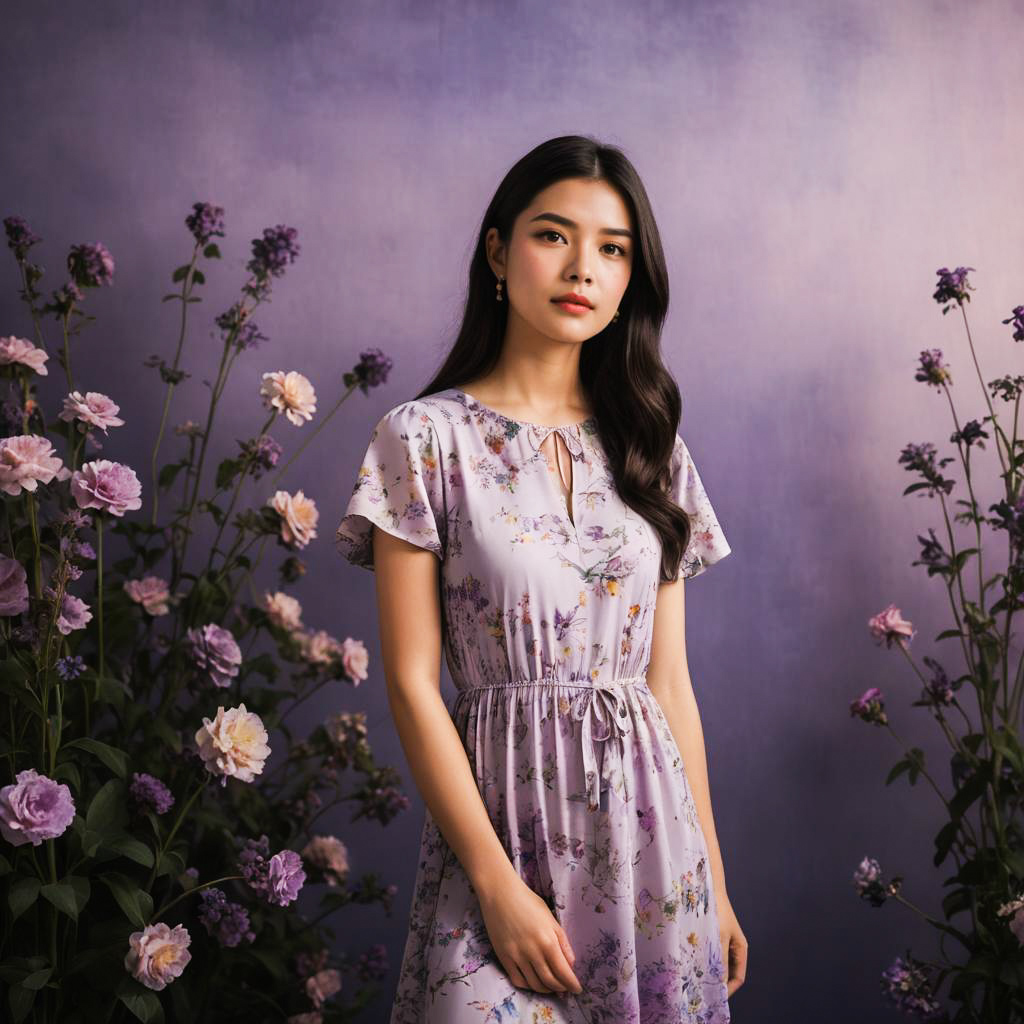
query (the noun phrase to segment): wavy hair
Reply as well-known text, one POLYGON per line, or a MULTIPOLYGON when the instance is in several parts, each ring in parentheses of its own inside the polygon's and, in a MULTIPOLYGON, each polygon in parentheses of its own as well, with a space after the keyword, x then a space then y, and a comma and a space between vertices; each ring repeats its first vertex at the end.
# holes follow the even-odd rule
POLYGON ((506 330, 508 302, 495 302, 495 278, 486 257, 485 236, 492 225, 507 244, 516 218, 542 190, 566 178, 602 180, 617 190, 631 211, 636 236, 630 279, 619 307, 619 318, 583 344, 580 359, 581 386, 594 414, 620 499, 650 523, 662 542, 661 581, 675 580, 692 531, 689 517, 668 495, 673 450, 681 412, 680 390, 661 360, 660 337, 668 307, 669 289, 662 243, 644 185, 631 162, 620 149, 585 136, 571 135, 546 140, 522 157, 504 176, 484 214, 471 261, 462 322, 455 341, 442 364, 416 399, 486 376, 498 362, 506 330))

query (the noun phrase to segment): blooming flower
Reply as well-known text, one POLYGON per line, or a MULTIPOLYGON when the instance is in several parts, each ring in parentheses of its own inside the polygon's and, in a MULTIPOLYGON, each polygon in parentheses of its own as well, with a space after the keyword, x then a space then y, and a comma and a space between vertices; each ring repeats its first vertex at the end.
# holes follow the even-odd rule
POLYGON ((108 427, 124 425, 124 420, 115 415, 119 412, 119 406, 104 394, 92 391, 86 392, 84 396, 80 391, 74 390, 63 399, 63 411, 59 414, 59 419, 69 422, 79 420, 79 430, 84 433, 90 426, 100 428, 106 433, 108 427))
POLYGON ((123 587, 132 600, 142 605, 145 611, 153 617, 168 613, 170 596, 168 582, 156 575, 148 575, 140 579, 126 580, 123 587))
POLYGON ((301 651, 303 658, 313 664, 330 664, 333 660, 341 655, 342 647, 338 640, 322 629, 314 632, 303 632, 299 638, 301 651))
POLYGON ((289 264, 294 262, 302 248, 295 240, 297 236, 297 229, 280 224, 272 228, 264 228, 262 239, 253 239, 252 244, 253 257, 247 265, 247 269, 258 278, 265 278, 269 276, 281 276, 289 264))
POLYGON ((70 473, 55 453, 52 443, 42 435, 29 434, 12 436, 0 439, 0 490, 12 496, 18 496, 24 491, 35 492, 39 483, 48 484, 55 478, 59 480, 67 479, 70 473))
POLYGON ((82 657, 77 655, 59 658, 54 666, 62 679, 66 681, 74 679, 81 675, 85 670, 85 663, 82 657))
POLYGON ((286 545, 304 548, 317 534, 316 528, 319 517, 319 513, 313 500, 304 496, 303 490, 297 491, 294 496, 283 490, 279 490, 266 502, 281 516, 281 539, 286 545))
POLYGON ((129 510, 135 510, 141 507, 141 483, 135 473, 130 467, 109 460, 101 459, 85 463, 71 475, 71 491, 79 508, 95 508, 119 517, 129 510))
POLYGON ((305 986, 306 993, 318 1010, 326 1000, 341 990, 342 984, 340 973, 336 969, 327 968, 306 979, 305 986))
POLYGON ((369 654, 363 642, 347 636, 341 645, 341 660, 347 676, 357 685, 368 677, 367 667, 369 660, 369 654))
POLYGON ((336 837, 315 835, 311 838, 301 853, 304 860, 320 871, 326 883, 332 887, 338 887, 349 870, 348 852, 344 843, 336 837))
MULTIPOLYGON (((58 629, 64 636, 73 631, 84 628, 93 617, 88 604, 79 598, 65 591, 63 599, 61 610, 56 623, 58 629)), ((51 590, 49 596, 55 596, 51 590)))
POLYGON ((267 743, 268 734, 259 716, 246 710, 243 702, 238 707, 227 710, 220 706, 214 721, 204 717, 202 727, 195 733, 195 741, 207 771, 221 776, 221 786, 226 785, 227 777, 231 776, 246 782, 252 782, 257 774, 261 774, 271 750, 267 743))
POLYGON ((68 270, 75 284, 84 287, 98 287, 112 284, 114 261, 110 253, 102 243, 72 245, 67 261, 68 270))
POLYGON ((1007 924, 1019 943, 1024 944, 1024 893, 1015 899, 1000 906, 996 912, 997 916, 1009 918, 1007 924))
POLYGON ((270 621, 280 628, 289 631, 301 628, 301 618, 302 610, 301 605, 297 599, 280 591, 276 591, 272 596, 268 591, 264 595, 264 606, 270 621))
POLYGON ((379 347, 373 347, 360 352, 360 360, 354 368, 353 372, 365 393, 371 387, 384 383, 393 365, 393 360, 385 355, 379 347))
POLYGON ((1024 305, 1017 305, 1012 311, 1011 317, 1002 321, 1003 324, 1012 324, 1014 328, 1012 336, 1016 342, 1020 342, 1024 341, 1024 305))
POLYGON ((16 775, 16 783, 0 788, 0 832, 12 845, 19 846, 29 843, 37 847, 45 840, 57 838, 68 828, 75 816, 75 806, 68 786, 39 774, 33 769, 26 769, 16 775))
POLYGON ((242 457, 251 460, 249 466, 253 476, 257 481, 267 471, 275 467, 282 452, 282 446, 269 435, 261 434, 258 438, 245 441, 237 441, 242 450, 242 457))
POLYGON ((880 906, 885 902, 886 892, 881 882, 881 869, 879 863, 876 859, 865 856, 854 873, 852 881, 862 899, 869 901, 875 906, 880 906))
POLYGON ((942 361, 942 353, 939 348, 928 350, 922 350, 919 358, 920 364, 915 376, 916 380, 925 382, 940 389, 945 382, 952 383, 950 370, 942 361))
POLYGON ((891 647, 894 643, 898 643, 906 647, 916 632, 909 621, 903 619, 899 610, 894 604, 890 604, 887 608, 869 619, 868 624, 872 634, 880 646, 884 641, 887 647, 891 647))
POLYGON ((40 375, 49 375, 45 363, 50 356, 44 350, 34 345, 30 340, 11 336, 0 338, 0 365, 20 364, 29 367, 40 375))
POLYGON ((21 563, 17 560, 0 553, 0 616, 12 616, 21 614, 27 611, 29 607, 29 595, 26 572, 21 563))
POLYGON ((932 1020, 945 1017, 941 1007, 934 998, 931 986, 922 965, 908 956, 907 960, 897 957, 893 964, 881 974, 881 984, 883 993, 903 1012, 928 1020, 932 1020))
POLYGON ((311 419, 316 409, 316 398, 315 391, 310 381, 302 374, 296 371, 276 371, 263 373, 260 393, 267 408, 274 408, 285 413, 290 422, 297 426, 311 419))
POLYGON ((203 890, 200 895, 201 904, 197 915, 210 935, 214 937, 222 947, 235 948, 244 941, 251 943, 256 938, 251 926, 249 914, 245 907, 240 904, 228 901, 224 892, 217 888, 213 887, 203 890))
MULTIPOLYGON (((958 267, 952 271, 946 266, 935 271, 939 278, 936 291, 933 295, 933 299, 940 304, 956 302, 962 304, 963 301, 971 301, 967 290, 974 290, 967 279, 967 273, 976 270, 972 267, 958 267)), ((951 306, 947 305, 943 310, 944 314, 951 306)))
POLYGON ((267 835, 262 835, 259 840, 248 839, 239 857, 239 869, 252 889, 265 900, 274 905, 285 906, 295 900, 306 879, 299 854, 287 848, 269 858, 269 841, 267 835))
POLYGON ((33 232, 25 220, 19 216, 13 215, 5 217, 3 222, 9 248, 14 252, 16 259, 20 262, 27 258, 28 249, 43 240, 33 232))
POLYGON ((164 783, 150 774, 135 772, 132 777, 129 792, 136 805, 145 810, 151 810, 158 815, 165 813, 170 810, 174 803, 173 795, 164 783))
POLYGON ((199 245, 205 246, 213 236, 223 237, 225 233, 224 216, 224 208, 205 202, 195 202, 193 206, 193 212, 186 218, 185 223, 199 245))
POLYGON ((230 687, 232 678, 237 676, 242 659, 242 653, 232 633, 228 630, 214 623, 209 623, 200 629, 190 628, 187 633, 193 657, 198 667, 207 671, 214 685, 221 687, 230 687))
POLYGON ((866 722, 881 725, 887 724, 887 716, 885 712, 882 692, 875 686, 865 691, 862 695, 850 704, 850 710, 851 716, 859 717, 866 722))
POLYGON ((124 960, 125 968, 142 984, 155 991, 160 991, 181 974, 192 957, 188 949, 191 938, 186 928, 180 924, 171 929, 165 922, 145 926, 143 931, 132 932, 129 939, 130 948, 124 960))

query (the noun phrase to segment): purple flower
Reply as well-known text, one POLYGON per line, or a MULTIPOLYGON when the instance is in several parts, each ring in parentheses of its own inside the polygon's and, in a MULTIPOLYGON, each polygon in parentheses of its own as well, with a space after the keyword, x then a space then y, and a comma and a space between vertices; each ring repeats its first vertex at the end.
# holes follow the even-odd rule
POLYGON ((201 904, 198 913, 199 920, 222 947, 236 947, 244 941, 251 943, 255 938, 248 912, 242 905, 228 901, 224 892, 217 888, 207 888, 200 893, 201 904))
POLYGON ((951 436, 950 440, 954 443, 958 443, 962 442, 969 447, 974 443, 981 449, 985 449, 985 444, 981 439, 991 436, 984 429, 978 421, 973 419, 966 422, 960 430, 954 432, 951 436))
POLYGON ((952 685, 942 665, 926 654, 922 660, 932 673, 932 677, 926 684, 925 693, 927 701, 937 706, 948 705, 954 701, 954 690, 959 687, 952 685))
POLYGON ((261 434, 258 438, 245 441, 237 440, 241 448, 243 458, 251 458, 250 469, 254 479, 258 480, 264 472, 275 467, 282 452, 282 446, 269 435, 261 434))
POLYGON ((85 463, 71 475, 71 491, 79 508, 95 508, 119 517, 129 510, 135 510, 141 507, 141 483, 133 470, 128 466, 104 459, 85 463))
POLYGON ((286 849, 269 858, 269 838, 264 834, 257 840, 247 840, 239 857, 239 870, 251 888, 271 905, 286 906, 295 900, 306 879, 299 853, 286 849))
POLYGON ((852 881, 861 898, 877 907, 883 905, 887 896, 887 891, 882 882, 882 875, 879 863, 876 859, 865 856, 854 873, 852 881))
POLYGON ((384 383, 393 365, 393 360, 386 356, 379 347, 364 349, 360 354, 360 360, 354 368, 353 372, 365 392, 370 388, 384 383))
POLYGON ((254 321, 249 318, 248 312, 242 303, 238 302, 216 318, 216 323, 223 333, 225 342, 232 331, 236 331, 233 343, 238 351, 257 348, 259 343, 269 339, 262 333, 254 321))
POLYGON ((884 994, 902 1011, 927 1021, 948 1020, 948 1016, 935 999, 927 976, 922 965, 915 961, 908 952, 906 960, 897 957, 893 964, 881 974, 881 987, 884 994))
MULTIPOLYGON (((926 481, 928 494, 933 495, 941 490, 948 495, 955 485, 955 480, 942 476, 941 467, 954 459, 948 456, 936 464, 937 449, 929 441, 921 444, 908 444, 901 453, 898 461, 910 472, 920 472, 926 481)), ((915 489, 920 486, 915 484, 915 489)))
POLYGON ((1019 305, 1013 309, 1011 317, 1001 322, 1004 324, 1013 324, 1014 329, 1013 336, 1014 340, 1018 342, 1024 341, 1024 305, 1019 305))
POLYGON ((948 303, 942 311, 944 315, 951 308, 953 301, 962 305, 963 301, 971 301, 967 290, 974 290, 967 279, 967 273, 976 270, 972 267, 959 267, 952 271, 944 267, 936 271, 939 278, 937 290, 932 296, 938 304, 948 303))
POLYGON ((879 725, 887 724, 887 717, 885 713, 882 693, 876 686, 867 690, 858 698, 850 704, 850 710, 851 716, 860 717, 863 721, 879 725))
POLYGON ((942 353, 939 348, 928 350, 922 350, 919 359, 920 364, 915 376, 916 380, 925 382, 940 389, 945 382, 952 383, 951 374, 948 367, 942 361, 942 353))
MULTIPOLYGON (((72 594, 65 592, 63 598, 61 610, 56 623, 58 629, 64 636, 73 631, 84 628, 92 618, 92 614, 87 603, 72 594)), ((52 588, 47 588, 46 595, 52 598, 56 596, 52 588)))
POLYGON ((224 223, 224 211, 222 207, 203 202, 195 202, 193 206, 193 212, 186 218, 185 223, 199 245, 206 245, 212 236, 225 236, 224 223))
POLYGON ((213 622, 198 629, 192 628, 188 630, 187 638, 191 646, 192 655, 198 667, 207 671, 214 685, 222 688, 230 686, 231 679, 238 674, 242 656, 241 651, 231 632, 213 622))
POLYGON ((281 276, 289 264, 294 262, 300 252, 300 247, 296 241, 297 230, 278 223, 274 228, 264 228, 262 239, 254 239, 252 243, 253 256, 246 268, 252 273, 261 277, 266 275, 281 276))
POLYGON ((110 253, 102 243, 76 245, 71 248, 67 261, 68 270, 74 283, 82 287, 98 287, 112 284, 114 261, 110 253))
POLYGON ((75 817, 75 806, 68 786, 39 774, 33 769, 26 769, 16 776, 16 783, 0 788, 0 832, 12 845, 19 846, 30 842, 37 847, 45 840, 56 838, 63 834, 75 817))
POLYGON ((171 792, 161 781, 150 774, 134 772, 129 790, 130 795, 140 809, 145 810, 151 810, 158 815, 166 813, 174 805, 174 798, 171 792))
POLYGON ((22 614, 28 610, 29 600, 26 571, 19 561, 0 554, 0 616, 10 616, 22 614))
POLYGON ((75 655, 58 659, 55 666, 56 669, 61 678, 66 681, 74 679, 81 675, 85 670, 85 663, 81 656, 75 655))
POLYGON ((43 239, 33 233, 24 219, 19 216, 12 215, 4 218, 4 225, 8 246, 14 253, 16 259, 20 262, 26 258, 29 249, 43 239))

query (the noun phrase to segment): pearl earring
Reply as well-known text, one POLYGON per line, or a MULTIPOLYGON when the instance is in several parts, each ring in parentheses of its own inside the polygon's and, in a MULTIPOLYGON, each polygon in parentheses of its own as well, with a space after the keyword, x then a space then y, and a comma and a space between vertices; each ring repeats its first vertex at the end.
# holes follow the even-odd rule
POLYGON ((502 301, 502 294, 503 280, 505 279, 500 276, 499 275, 496 287, 496 301, 502 301))
POLYGON ((618 320, 619 316, 619 311, 617 308, 612 318, 612 322, 614 322, 618 320))

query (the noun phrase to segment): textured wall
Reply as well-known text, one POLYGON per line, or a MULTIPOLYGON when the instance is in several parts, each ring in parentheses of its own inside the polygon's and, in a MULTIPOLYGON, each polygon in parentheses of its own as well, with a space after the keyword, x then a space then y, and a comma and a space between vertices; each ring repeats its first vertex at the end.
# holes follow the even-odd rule
MULTIPOLYGON (((942 317, 931 296, 936 267, 970 264, 979 290, 969 308, 986 378, 1016 368, 1017 352, 1000 320, 1021 301, 1019 197, 1022 10, 1019 4, 910 2, 635 3, 197 3, 39 3, 6 10, 0 44, 5 83, 0 119, 0 215, 21 214, 45 240, 40 253, 54 287, 69 244, 102 239, 117 259, 116 286, 89 298, 101 326, 75 343, 79 383, 112 394, 129 424, 104 452, 145 469, 162 393, 141 359, 174 352, 176 307, 160 304, 168 271, 190 251, 183 218, 196 199, 227 207, 226 255, 188 341, 189 383, 180 391, 172 422, 198 416, 219 353, 208 320, 234 300, 252 236, 280 221, 298 228, 302 252, 258 320, 271 340, 239 362, 220 421, 224 440, 251 435, 263 420, 256 395, 263 370, 299 369, 312 379, 325 409, 361 348, 378 344, 396 360, 389 384, 346 406, 285 485, 305 484, 322 509, 320 538, 307 552, 311 570, 299 591, 309 623, 366 640, 374 658, 371 679, 312 708, 309 723, 339 706, 366 708, 377 757, 403 770, 415 806, 386 830, 326 821, 352 844, 355 871, 378 867, 400 886, 394 918, 365 914, 365 941, 386 941, 398 966, 423 812, 390 720, 378 663, 372 576, 339 561, 330 540, 376 417, 420 388, 450 339, 477 220, 505 168, 543 138, 580 130, 625 146, 644 178, 663 232, 674 290, 664 349, 685 395, 682 427, 735 553, 688 588, 690 663, 703 714, 716 818, 733 902, 751 945, 748 982, 732 1000, 737 1021, 899 1020, 880 1008, 877 976, 907 944, 929 956, 932 938, 902 908, 861 906, 848 879, 865 853, 906 876, 909 897, 931 907, 939 886, 929 866, 932 835, 940 823, 930 791, 882 784, 897 749, 884 732, 850 721, 846 704, 870 684, 884 687, 899 734, 938 754, 925 713, 904 707, 919 689, 901 659, 871 646, 864 621, 893 600, 920 626, 919 653, 938 653, 930 638, 947 623, 938 590, 909 565, 938 509, 899 495, 908 480, 895 459, 907 441, 945 441, 953 428, 944 402, 912 377, 918 351, 938 345, 949 355, 964 419, 983 413, 957 316, 942 317)), ((11 259, 0 263, 0 334, 27 334, 11 259)), ((283 423, 276 436, 293 445, 305 436, 283 423)))

